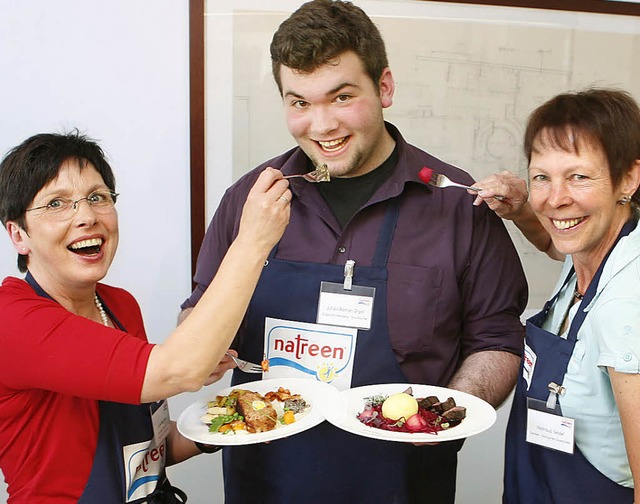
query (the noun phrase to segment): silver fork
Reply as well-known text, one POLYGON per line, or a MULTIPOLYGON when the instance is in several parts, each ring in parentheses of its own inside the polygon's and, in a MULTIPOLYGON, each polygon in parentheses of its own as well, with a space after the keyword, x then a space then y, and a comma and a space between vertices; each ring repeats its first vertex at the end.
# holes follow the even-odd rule
MULTIPOLYGON (((456 187, 464 189, 472 190, 477 192, 482 190, 481 188, 474 186, 469 186, 452 181, 445 175, 434 172, 432 172, 431 177, 428 184, 432 186, 441 188, 452 187, 456 187)), ((505 197, 497 195, 493 197, 501 201, 505 198, 505 197)))
POLYGON ((262 373, 263 371, 261 365, 253 363, 247 361, 234 356, 228 352, 224 353, 233 360, 236 364, 239 370, 246 373, 262 373))
POLYGON ((328 168, 326 164, 323 164, 314 170, 310 172, 304 174, 300 174, 290 175, 283 177, 286 179, 298 177, 301 177, 310 182, 317 183, 322 182, 326 182, 330 181, 330 176, 328 168))

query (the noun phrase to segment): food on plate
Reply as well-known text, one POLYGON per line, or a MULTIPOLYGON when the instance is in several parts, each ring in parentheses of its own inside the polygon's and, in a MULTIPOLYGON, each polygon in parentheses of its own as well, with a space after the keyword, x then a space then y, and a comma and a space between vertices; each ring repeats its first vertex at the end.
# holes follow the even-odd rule
POLYGON ((228 395, 218 396, 207 404, 207 413, 201 417, 202 421, 209 426, 209 431, 215 433, 221 433, 229 435, 267 432, 284 425, 288 425, 297 421, 310 410, 310 406, 299 394, 293 394, 287 389, 281 387, 274 391, 270 391, 263 395, 257 392, 243 389, 234 389, 228 395))
POLYGON ((236 410, 243 418, 249 432, 266 432, 275 428, 277 421, 277 415, 272 405, 262 396, 256 392, 246 391, 240 391, 237 396, 236 410))
POLYGON ((433 396, 417 399, 413 397, 411 387, 406 391, 388 396, 378 395, 366 398, 364 410, 357 415, 358 420, 368 426, 390 431, 413 433, 434 433, 454 427, 460 423, 466 416, 466 408, 457 405, 452 397, 440 402, 439 397, 433 396))
POLYGON ((418 412, 419 407, 416 399, 411 395, 404 392, 390 395, 382 404, 381 411, 385 418, 392 420, 398 420, 402 418, 408 418, 418 412))

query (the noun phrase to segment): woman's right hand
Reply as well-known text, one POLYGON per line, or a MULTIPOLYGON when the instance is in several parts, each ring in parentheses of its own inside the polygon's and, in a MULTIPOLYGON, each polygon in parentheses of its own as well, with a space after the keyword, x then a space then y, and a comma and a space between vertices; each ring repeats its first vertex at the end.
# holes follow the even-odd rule
MULTIPOLYGON (((235 363, 229 355, 225 354, 214 370, 209 376, 204 384, 205 386, 210 385, 220 380, 228 370, 232 369, 237 367, 235 363)), ((238 356, 237 351, 230 349, 226 352, 236 357, 238 356)))
POLYGON ((549 234, 539 221, 528 201, 528 193, 526 181, 508 171, 492 175, 474 183, 474 185, 483 189, 477 193, 474 205, 480 205, 483 201, 501 218, 512 221, 525 237, 530 242, 539 250, 544 252, 553 259, 564 260, 564 255, 556 249, 549 234), (498 200, 496 196, 502 196, 498 200))
POLYGON ((528 200, 528 193, 526 181, 508 171, 503 172, 491 175, 473 184, 483 189, 477 193, 474 205, 478 206, 484 201, 498 216, 504 219, 515 221, 521 216, 524 207, 528 200), (501 196, 501 199, 495 199, 497 195, 501 196))
POLYGON ((243 208, 238 236, 240 240, 250 241, 254 247, 258 247, 267 253, 272 249, 282 236, 289 221, 292 194, 289 188, 289 182, 283 178, 282 174, 279 170, 268 167, 261 173, 251 189, 243 208))

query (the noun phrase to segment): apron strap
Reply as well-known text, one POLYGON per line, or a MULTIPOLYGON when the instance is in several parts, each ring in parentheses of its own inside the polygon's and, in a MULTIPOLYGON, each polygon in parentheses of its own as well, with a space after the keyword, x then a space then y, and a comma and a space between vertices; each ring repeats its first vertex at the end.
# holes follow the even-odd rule
POLYGON ((400 198, 393 198, 388 205, 378 238, 376 249, 373 257, 372 266, 375 267, 386 268, 393 238, 399 216, 400 198))
MULTIPOLYGON (((33 277, 28 270, 24 280, 33 288, 37 295, 48 299, 56 302, 37 282, 33 277)), ((99 298, 106 312, 109 316, 117 329, 126 332, 126 329, 109 308, 103 300, 99 298)))
POLYGON ((183 504, 187 502, 188 498, 185 492, 171 484, 168 479, 165 478, 164 480, 153 493, 145 497, 135 500, 129 504, 183 504))
POLYGON ((43 297, 55 301, 36 281, 28 270, 25 277, 25 280, 34 290, 38 296, 43 297))
POLYGON ((570 281, 573 276, 575 271, 573 266, 568 273, 562 285, 551 299, 546 302, 542 311, 542 317, 546 317, 549 311, 559 298, 560 294, 566 286, 570 281))

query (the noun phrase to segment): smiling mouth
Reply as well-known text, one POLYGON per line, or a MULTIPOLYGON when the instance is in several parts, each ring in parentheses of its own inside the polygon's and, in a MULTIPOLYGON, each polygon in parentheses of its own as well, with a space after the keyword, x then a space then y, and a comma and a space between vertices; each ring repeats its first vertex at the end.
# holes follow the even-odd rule
POLYGON ((578 218, 564 220, 560 220, 550 219, 554 227, 559 230, 566 230, 572 228, 576 226, 585 220, 585 217, 578 218))
POLYGON ((71 251, 77 254, 84 255, 95 255, 99 253, 103 242, 102 238, 93 238, 91 239, 83 240, 72 244, 67 248, 71 251))
POLYGON ((349 138, 348 136, 339 139, 328 141, 317 141, 321 148, 325 151, 331 152, 339 150, 345 144, 349 138))

